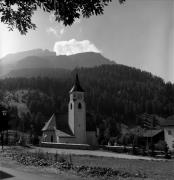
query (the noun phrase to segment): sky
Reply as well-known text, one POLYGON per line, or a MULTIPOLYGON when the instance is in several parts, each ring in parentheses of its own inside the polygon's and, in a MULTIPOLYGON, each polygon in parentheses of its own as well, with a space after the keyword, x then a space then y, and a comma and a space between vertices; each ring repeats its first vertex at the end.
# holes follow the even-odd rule
POLYGON ((174 44, 174 0, 127 0, 124 5, 120 5, 117 0, 113 0, 108 7, 105 8, 104 15, 98 16, 93 16, 88 19, 78 19, 71 27, 65 27, 60 23, 55 22, 52 14, 45 13, 41 11, 37 11, 33 17, 33 22, 37 24, 37 29, 29 31, 26 36, 22 35, 16 30, 9 32, 6 26, 0 23, 0 58, 8 54, 37 48, 48 49, 56 52, 57 55, 64 54, 68 55, 83 52, 92 51, 97 52, 119 64, 122 64, 142 69, 161 77, 166 81, 170 81, 174 83, 174 50, 173 52, 174 44))

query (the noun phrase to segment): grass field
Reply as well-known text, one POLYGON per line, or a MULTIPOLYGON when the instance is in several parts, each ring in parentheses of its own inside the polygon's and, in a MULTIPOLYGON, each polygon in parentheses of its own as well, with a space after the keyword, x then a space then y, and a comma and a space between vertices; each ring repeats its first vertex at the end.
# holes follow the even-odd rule
POLYGON ((80 165, 107 167, 111 167, 118 170, 124 170, 127 172, 131 172, 135 173, 140 172, 145 174, 148 178, 148 179, 161 180, 174 180, 174 160, 162 161, 157 161, 137 160, 131 160, 115 158, 102 157, 82 156, 77 156, 73 155, 72 158, 73 164, 80 165))
MULTIPOLYGON (((149 178, 147 179, 162 180, 174 180, 174 159, 172 160, 164 160, 166 159, 160 160, 148 160, 128 159, 121 158, 105 157, 100 157, 88 155, 77 155, 75 154, 70 156, 74 165, 79 165, 101 167, 108 167, 127 172, 136 173, 141 172, 139 173, 144 174, 149 178)), ((51 152, 55 152, 53 147, 52 151, 50 147, 50 152, 51 152)), ((63 149, 62 151, 58 150, 55 151, 58 151, 63 152, 63 149)), ((66 153, 63 155, 68 156, 66 153)), ((119 157, 122 154, 118 154, 119 157)), ((45 150, 44 148, 41 149, 45 150)), ((73 150, 72 153, 74 152, 73 150)))
MULTIPOLYGON (((142 160, 117 158, 105 157, 101 157, 85 155, 79 155, 65 154, 61 154, 59 156, 68 159, 66 160, 71 159, 72 162, 74 166, 82 166, 97 167, 101 167, 112 168, 123 172, 127 172, 135 174, 137 173, 144 174, 147 178, 144 179, 153 180, 174 180, 174 159, 172 160, 157 160, 159 161, 153 160, 142 160)), ((133 180, 135 179, 138 180, 143 178, 136 178, 130 177, 126 178, 122 177, 116 178, 118 177, 109 178, 109 179, 120 180, 133 180)), ((27 147, 26 149, 19 149, 19 151, 28 151, 27 147)), ((97 176, 95 179, 102 179, 102 177, 97 178, 97 176)), ((87 179, 93 179, 93 178, 88 177, 90 178, 87 179)), ((49 155, 54 155, 52 154, 51 154, 49 155)))

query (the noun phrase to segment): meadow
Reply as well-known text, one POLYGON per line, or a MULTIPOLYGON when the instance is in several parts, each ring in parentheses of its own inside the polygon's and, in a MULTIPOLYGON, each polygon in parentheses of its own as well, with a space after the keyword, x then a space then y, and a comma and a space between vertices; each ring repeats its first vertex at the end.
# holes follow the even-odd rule
POLYGON ((72 171, 78 176, 85 177, 88 179, 122 179, 131 180, 135 179, 162 180, 173 180, 174 174, 174 159, 168 160, 145 160, 116 158, 108 157, 93 156, 89 155, 61 154, 46 153, 41 150, 37 152, 30 152, 28 148, 22 149, 21 148, 16 151, 16 149, 11 151, 13 155, 11 156, 13 160, 17 160, 21 165, 29 166, 45 167, 49 168, 50 167, 56 167, 54 168, 65 172, 72 173, 72 171))

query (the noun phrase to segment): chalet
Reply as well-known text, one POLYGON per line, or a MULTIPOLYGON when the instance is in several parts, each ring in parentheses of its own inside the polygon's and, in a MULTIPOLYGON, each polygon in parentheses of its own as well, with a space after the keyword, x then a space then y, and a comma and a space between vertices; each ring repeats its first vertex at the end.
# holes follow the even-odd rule
POLYGON ((142 134, 142 142, 143 140, 145 145, 146 143, 146 147, 150 146, 153 141, 153 144, 155 144, 159 142, 160 140, 164 140, 164 131, 161 129, 152 129, 150 130, 145 130, 142 134))
POLYGON ((54 113, 50 118, 43 128, 42 131, 43 132, 42 137, 42 142, 47 143, 45 142, 54 143, 63 143, 78 144, 82 144, 97 145, 97 141, 95 124, 90 124, 92 122, 92 117, 91 115, 86 113, 86 107, 84 95, 84 91, 81 86, 79 80, 78 75, 76 75, 75 81, 73 86, 71 90, 69 92, 69 96, 70 98, 68 106, 68 113, 66 114, 60 114, 54 113), (88 122, 90 123, 85 123, 88 122))

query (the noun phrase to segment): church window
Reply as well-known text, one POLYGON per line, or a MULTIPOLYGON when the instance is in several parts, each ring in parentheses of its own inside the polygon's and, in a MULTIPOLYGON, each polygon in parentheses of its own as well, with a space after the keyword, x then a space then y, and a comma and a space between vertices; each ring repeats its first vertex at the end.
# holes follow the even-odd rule
POLYGON ((72 109, 72 102, 70 105, 70 109, 72 109))
POLYGON ((78 104, 78 109, 81 109, 82 107, 81 103, 78 104))
POLYGON ((53 142, 53 135, 51 135, 51 142, 53 142))

